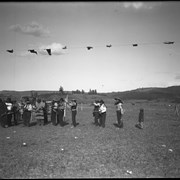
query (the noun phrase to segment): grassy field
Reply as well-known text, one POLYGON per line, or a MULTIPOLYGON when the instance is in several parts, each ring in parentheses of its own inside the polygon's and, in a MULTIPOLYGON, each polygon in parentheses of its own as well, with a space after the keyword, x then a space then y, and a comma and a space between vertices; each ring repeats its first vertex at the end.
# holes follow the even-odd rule
POLYGON ((66 120, 69 124, 63 127, 58 126, 54 126, 50 123, 45 126, 39 126, 35 124, 30 127, 24 127, 21 123, 17 126, 13 126, 5 129, 0 126, 0 178, 86 178, 90 177, 103 178, 144 178, 146 177, 153 178, 157 177, 176 178, 180 177, 180 120, 177 120, 174 111, 174 105, 167 102, 143 101, 128 101, 124 103, 125 114, 123 118, 124 122, 124 129, 118 129, 112 124, 116 122, 116 118, 115 107, 111 104, 107 104, 107 109, 106 128, 101 128, 93 125, 92 107, 84 104, 82 110, 79 106, 77 117, 79 124, 76 128, 71 128, 71 115, 68 109, 66 120), (141 107, 145 109, 145 115, 144 130, 138 129, 135 126, 138 120, 138 114, 141 107), (22 146, 24 141, 28 146, 22 146))

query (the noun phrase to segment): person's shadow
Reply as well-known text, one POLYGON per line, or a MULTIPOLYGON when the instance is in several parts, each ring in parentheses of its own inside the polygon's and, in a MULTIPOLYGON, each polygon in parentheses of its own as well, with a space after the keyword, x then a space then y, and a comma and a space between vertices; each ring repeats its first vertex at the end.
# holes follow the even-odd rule
POLYGON ((123 128, 123 123, 122 125, 116 124, 118 123, 113 123, 114 126, 119 128, 123 128))

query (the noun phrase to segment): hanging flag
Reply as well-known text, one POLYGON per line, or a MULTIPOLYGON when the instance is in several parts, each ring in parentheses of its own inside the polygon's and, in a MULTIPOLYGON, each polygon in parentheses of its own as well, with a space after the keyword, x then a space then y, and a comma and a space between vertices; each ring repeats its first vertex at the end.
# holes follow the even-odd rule
POLYGON ((46 49, 46 51, 47 51, 50 56, 51 54, 51 49, 46 49))
POLYGON ((33 48, 32 50, 27 50, 31 53, 35 53, 37 56, 37 50, 36 52, 33 48))
POLYGON ((106 47, 110 47, 109 48, 113 46, 110 44, 111 45, 106 45, 106 47))
POLYGON ((12 53, 14 52, 13 49, 11 50, 7 50, 7 52, 12 53))
POLYGON ((87 47, 88 51, 89 50, 93 48, 94 47, 88 46, 87 47))
POLYGON ((165 44, 174 44, 174 42, 168 41, 166 42, 163 43, 165 44))
POLYGON ((137 44, 133 44, 134 47, 139 45, 137 44))
POLYGON ((67 46, 66 46, 61 49, 67 49, 67 46))

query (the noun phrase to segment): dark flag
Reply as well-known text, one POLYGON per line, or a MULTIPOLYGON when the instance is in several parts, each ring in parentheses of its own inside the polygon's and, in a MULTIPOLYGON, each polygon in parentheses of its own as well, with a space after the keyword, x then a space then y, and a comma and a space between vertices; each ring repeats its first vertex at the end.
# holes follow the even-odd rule
POLYGON ((87 49, 89 50, 93 48, 93 47, 88 46, 87 49))
POLYGON ((163 43, 165 44, 174 44, 174 42, 168 41, 166 42, 163 43))
POLYGON ((110 47, 109 48, 113 46, 110 44, 111 45, 106 45, 106 47, 110 47))
POLYGON ((13 49, 11 50, 7 50, 7 52, 12 53, 14 52, 13 49))
POLYGON ((66 46, 61 49, 67 49, 67 46, 66 46))
POLYGON ((37 56, 37 50, 36 52, 33 48, 32 50, 27 50, 31 53, 35 53, 37 56))
POLYGON ((51 49, 46 49, 46 51, 47 51, 50 56, 51 54, 51 49))
POLYGON ((137 44, 133 44, 134 47, 139 45, 137 44))

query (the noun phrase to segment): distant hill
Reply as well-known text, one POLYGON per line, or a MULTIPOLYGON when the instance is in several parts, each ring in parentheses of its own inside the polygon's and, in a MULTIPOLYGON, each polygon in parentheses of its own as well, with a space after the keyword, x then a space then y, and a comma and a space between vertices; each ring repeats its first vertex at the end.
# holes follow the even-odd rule
POLYGON ((74 98, 83 103, 89 103, 96 99, 103 99, 107 101, 110 101, 110 99, 114 99, 115 97, 119 97, 123 99, 124 100, 136 99, 143 100, 160 100, 158 99, 170 100, 176 102, 180 102, 180 86, 172 86, 166 88, 156 87, 144 88, 140 88, 133 90, 120 92, 100 93, 96 94, 98 95, 90 95, 86 93, 84 94, 72 94, 72 92, 68 92, 67 91, 64 95, 60 95, 58 91, 42 91, 44 90, 38 91, 7 91, 9 90, 0 91, 0 97, 4 99, 8 97, 10 97, 17 100, 24 96, 28 96, 30 97, 33 93, 37 93, 38 97, 40 97, 46 100, 60 99, 60 97, 65 97, 67 93, 69 94, 69 99, 74 98))

